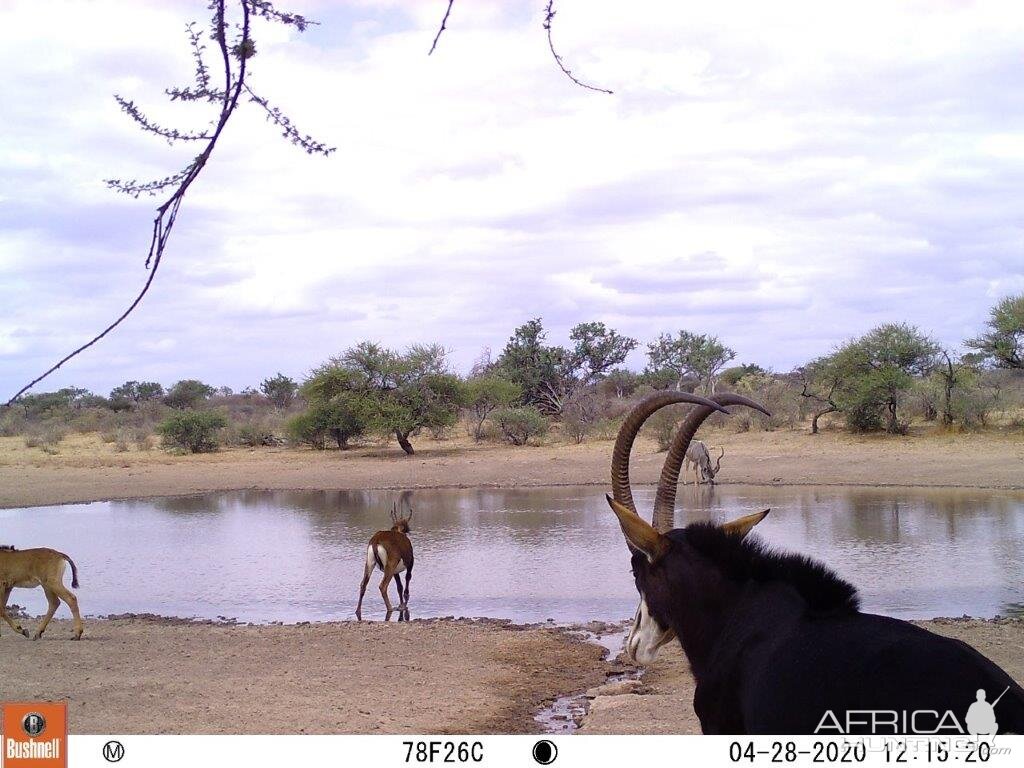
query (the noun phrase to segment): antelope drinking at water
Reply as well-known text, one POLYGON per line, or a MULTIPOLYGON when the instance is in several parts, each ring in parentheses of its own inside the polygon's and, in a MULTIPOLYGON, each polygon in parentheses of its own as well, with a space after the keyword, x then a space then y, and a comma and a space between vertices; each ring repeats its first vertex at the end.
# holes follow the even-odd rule
POLYGON ((39 640, 62 600, 67 604, 74 616, 73 639, 78 640, 84 631, 76 597, 63 583, 65 561, 72 567, 72 588, 78 588, 77 567, 68 555, 51 549, 43 548, 17 550, 12 546, 0 546, 0 617, 18 633, 30 638, 28 631, 22 628, 17 620, 7 613, 7 602, 13 588, 25 588, 42 587, 48 600, 48 610, 31 639, 39 640))
POLYGON ((693 440, 685 452, 684 473, 692 466, 694 474, 694 485, 704 482, 713 485, 715 477, 720 469, 720 463, 724 453, 724 448, 720 448, 720 454, 712 467, 708 446, 703 442, 698 440, 693 440))
POLYGON ((412 544, 408 536, 413 510, 409 505, 407 516, 398 517, 397 507, 393 505, 391 516, 393 524, 390 530, 379 531, 372 536, 367 546, 365 567, 356 612, 357 619, 361 621, 361 606, 368 582, 375 568, 380 568, 384 575, 380 585, 380 589, 389 617, 394 610, 388 597, 388 587, 393 577, 398 589, 399 611, 408 610, 409 588, 414 561, 412 544), (399 574, 404 571, 406 575, 404 588, 399 574))

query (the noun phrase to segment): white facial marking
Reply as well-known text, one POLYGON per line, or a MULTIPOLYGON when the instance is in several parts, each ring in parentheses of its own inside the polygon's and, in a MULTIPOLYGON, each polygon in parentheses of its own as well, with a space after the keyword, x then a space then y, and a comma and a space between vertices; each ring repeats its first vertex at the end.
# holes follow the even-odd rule
POLYGON ((670 629, 663 629, 650 615, 645 598, 641 597, 632 628, 626 640, 626 657, 639 664, 648 664, 654 661, 661 646, 672 640, 675 633, 670 629))

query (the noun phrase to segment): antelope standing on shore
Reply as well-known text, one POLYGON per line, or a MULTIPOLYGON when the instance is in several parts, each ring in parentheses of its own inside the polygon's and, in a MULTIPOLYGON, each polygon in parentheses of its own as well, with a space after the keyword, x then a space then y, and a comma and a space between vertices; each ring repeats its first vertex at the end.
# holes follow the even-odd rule
POLYGON ((398 517, 397 506, 393 505, 391 516, 393 524, 390 530, 379 531, 372 536, 366 549, 366 561, 356 611, 357 619, 361 621, 361 607, 368 582, 375 568, 380 568, 384 575, 380 585, 380 589, 389 618, 394 609, 389 601, 388 588, 393 578, 398 588, 399 604, 399 612, 408 610, 409 588, 414 561, 413 548, 408 535, 414 510, 409 505, 407 516, 398 517), (400 575, 404 571, 406 575, 405 579, 404 592, 400 575))
POLYGON ((626 538, 640 604, 626 642, 626 656, 641 663, 651 663, 663 646, 677 639, 690 664, 696 684, 693 705, 704 733, 737 734, 964 733, 972 727, 969 704, 1003 692, 994 711, 1001 732, 1024 733, 1024 691, 1005 671, 964 642, 934 634, 903 620, 860 612, 857 590, 826 566, 804 556, 774 551, 746 535, 768 515, 768 509, 722 525, 700 522, 665 532, 673 517, 680 465, 692 438, 702 422, 722 405, 746 405, 767 413, 763 407, 736 394, 713 395, 714 407, 694 406, 673 438, 657 489, 653 526, 638 515, 629 484, 629 456, 636 434, 646 418, 665 404, 652 397, 643 401, 625 418, 612 455, 612 495, 607 498, 626 538))
POLYGON ((0 546, 0 617, 13 629, 26 637, 30 637, 28 631, 22 628, 19 622, 7 613, 7 603, 13 588, 27 588, 42 587, 48 600, 48 610, 31 639, 38 640, 44 632, 62 600, 69 606, 73 617, 73 640, 80 639, 83 629, 76 596, 64 586, 63 579, 66 561, 72 567, 72 588, 78 588, 77 566, 68 555, 51 549, 41 548, 18 550, 11 546, 0 546))
POLYGON ((714 466, 712 466, 709 450, 705 443, 695 439, 686 450, 684 464, 684 476, 692 465, 694 476, 694 485, 704 482, 713 485, 715 481, 714 479, 720 469, 720 463, 724 453, 724 447, 720 449, 720 454, 717 458, 714 466))

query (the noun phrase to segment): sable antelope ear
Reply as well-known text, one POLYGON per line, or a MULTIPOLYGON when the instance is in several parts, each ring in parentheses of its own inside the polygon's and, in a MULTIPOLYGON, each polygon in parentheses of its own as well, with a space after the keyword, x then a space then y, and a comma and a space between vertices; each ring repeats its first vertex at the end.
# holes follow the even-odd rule
POLYGON ((766 509, 762 511, 747 515, 732 521, 725 523, 720 526, 723 530, 730 534, 737 535, 741 538, 745 537, 752 529, 756 525, 764 519, 769 513, 771 509, 766 509))
POLYGON ((614 500, 610 495, 606 495, 606 499, 617 517, 628 544, 633 549, 642 551, 652 563, 662 556, 667 550, 669 546, 668 539, 626 506, 614 500))

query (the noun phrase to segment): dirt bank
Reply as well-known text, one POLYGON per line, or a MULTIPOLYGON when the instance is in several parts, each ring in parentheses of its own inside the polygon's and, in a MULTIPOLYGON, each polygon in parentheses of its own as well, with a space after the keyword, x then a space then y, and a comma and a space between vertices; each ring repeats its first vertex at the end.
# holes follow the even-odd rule
POLYGON ((501 622, 437 620, 402 623, 344 623, 279 626, 231 626, 136 618, 88 621, 82 642, 70 642, 70 622, 54 622, 41 642, 27 641, 4 625, 0 643, 0 700, 69 699, 72 733, 253 733, 511 733, 539 731, 533 712, 559 695, 575 692, 604 681, 609 665, 601 661, 602 649, 555 629, 517 628, 501 622))
MULTIPOLYGON (((579 445, 560 443, 534 447, 476 445, 466 438, 438 441, 419 439, 417 456, 407 457, 394 447, 371 447, 343 452, 296 449, 234 449, 198 456, 172 456, 160 450, 119 452, 93 435, 73 435, 62 442, 57 456, 26 448, 21 438, 0 438, 0 507, 6 507, 242 489, 339 489, 462 486, 466 487, 607 484, 611 441, 595 440, 579 445)), ((702 436, 709 442, 726 448, 720 481, 730 483, 836 485, 904 485, 1024 489, 1024 436, 1021 432, 897 437, 883 436, 854 437, 837 431, 813 436, 804 431, 737 433, 721 431, 702 436)), ((664 459, 652 442, 641 438, 634 451, 633 474, 636 483, 655 483, 664 459)))
MULTIPOLYGON (((700 726, 692 707, 694 683, 685 658, 678 644, 674 643, 664 649, 655 662, 646 669, 642 677, 643 693, 623 693, 619 695, 602 695, 593 699, 579 732, 589 734, 687 734, 700 733, 700 726)), ((1024 620, 1017 619, 983 620, 937 619, 918 623, 933 632, 957 638, 971 645, 1005 669, 1018 682, 1024 683, 1024 620)))

